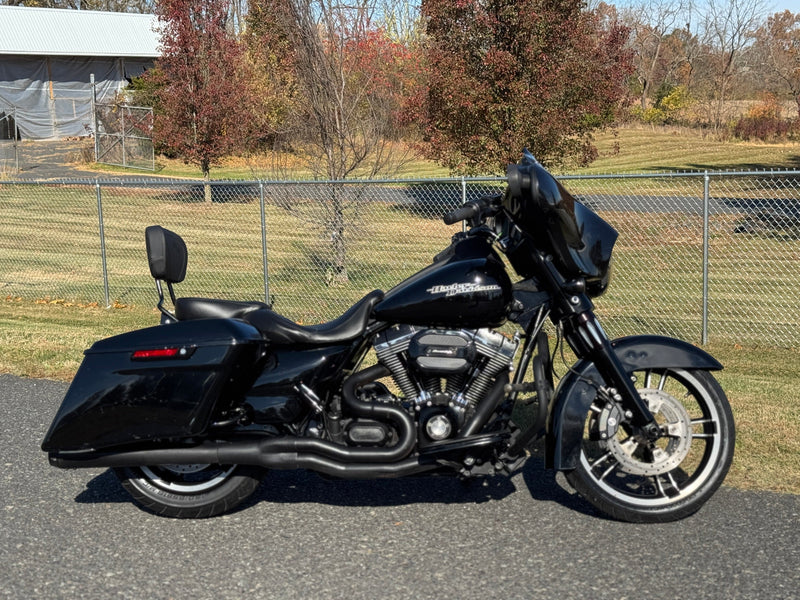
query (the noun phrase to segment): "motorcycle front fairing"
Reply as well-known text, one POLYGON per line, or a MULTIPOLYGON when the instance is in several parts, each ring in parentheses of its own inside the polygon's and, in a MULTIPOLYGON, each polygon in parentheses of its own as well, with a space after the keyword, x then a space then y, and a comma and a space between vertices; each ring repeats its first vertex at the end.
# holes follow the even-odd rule
POLYGON ((522 235, 513 236, 513 247, 509 257, 516 271, 524 277, 530 276, 532 266, 529 256, 534 250, 534 245, 552 255, 563 276, 585 280, 587 296, 598 297, 607 289, 610 278, 611 257, 618 234, 614 228, 589 208, 576 199, 527 151, 520 165, 510 166, 510 171, 517 182, 513 193, 510 185, 504 200, 505 209, 519 228, 522 235))

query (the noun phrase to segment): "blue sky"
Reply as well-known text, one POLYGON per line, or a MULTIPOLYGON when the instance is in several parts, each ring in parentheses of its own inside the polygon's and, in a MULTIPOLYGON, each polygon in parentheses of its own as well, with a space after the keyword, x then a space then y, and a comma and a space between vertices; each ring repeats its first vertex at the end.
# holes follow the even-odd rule
POLYGON ((776 12, 781 12, 785 10, 789 10, 795 13, 800 12, 800 0, 779 0, 781 1, 772 2, 768 4, 773 7, 767 14, 772 14, 776 12))
MULTIPOLYGON (((765 5, 767 7, 763 14, 769 15, 786 10, 790 10, 794 13, 800 13, 800 0, 766 0, 765 5)), ((613 4, 619 7, 631 4, 638 4, 637 0, 605 0, 608 4, 613 4)), ((695 4, 700 4, 704 0, 695 0, 695 4)))

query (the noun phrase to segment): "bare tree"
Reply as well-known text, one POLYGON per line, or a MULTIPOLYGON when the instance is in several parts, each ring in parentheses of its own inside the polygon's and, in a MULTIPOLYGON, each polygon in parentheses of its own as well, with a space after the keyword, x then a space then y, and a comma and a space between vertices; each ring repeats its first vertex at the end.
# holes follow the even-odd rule
POLYGON ((381 0, 380 12, 385 29, 391 38, 404 44, 411 46, 422 44, 424 37, 424 26, 420 12, 420 0, 381 0))
POLYGON ((683 26, 687 19, 688 5, 687 0, 641 0, 624 11, 623 22, 631 29, 632 35, 631 39, 635 55, 634 62, 636 76, 641 86, 640 102, 642 110, 647 109, 647 100, 651 92, 662 55, 665 40, 674 30, 683 26))
POLYGON ((775 88, 788 92, 796 104, 800 115, 800 13, 794 14, 788 10, 771 15, 767 21, 756 33, 756 42, 754 46, 754 51, 762 62, 768 69, 767 75, 775 88))
POLYGON ((295 140, 301 140, 307 147, 307 163, 315 176, 335 180, 344 180, 358 170, 361 176, 369 178, 389 168, 395 156, 388 152, 392 139, 394 99, 391 94, 384 94, 374 88, 376 76, 375 66, 364 63, 359 53, 368 42, 372 31, 374 4, 372 0, 353 0, 349 3, 330 3, 325 0, 289 0, 297 84, 305 102, 303 110, 297 112, 294 127, 295 140))
POLYGON ((713 77, 712 104, 713 108, 712 121, 715 131, 719 130, 723 122, 725 107, 732 81, 736 78, 742 65, 743 50, 751 43, 766 6, 765 0, 707 0, 702 16, 705 43, 709 50, 709 61, 713 77))
POLYGON ((692 30, 691 22, 690 21, 681 29, 676 29, 670 37, 674 45, 677 58, 675 64, 676 71, 682 73, 677 79, 681 80, 686 86, 690 93, 693 94, 696 85, 695 78, 695 73, 697 69, 700 58, 703 54, 703 47, 702 40, 692 30))
POLYGON ((283 61, 290 74, 281 80, 292 89, 283 119, 272 136, 273 148, 281 152, 274 155, 288 157, 295 163, 302 161, 315 179, 324 179, 338 183, 326 187, 330 192, 311 221, 324 229, 326 238, 330 240, 331 268, 330 284, 348 282, 346 254, 348 213, 352 214, 360 196, 341 182, 355 176, 366 179, 389 173, 411 156, 399 142, 399 117, 403 100, 402 44, 391 40, 374 24, 375 0, 353 0, 338 2, 323 0, 260 0, 251 4, 264 23, 262 43, 275 53, 277 48, 287 48, 283 61))

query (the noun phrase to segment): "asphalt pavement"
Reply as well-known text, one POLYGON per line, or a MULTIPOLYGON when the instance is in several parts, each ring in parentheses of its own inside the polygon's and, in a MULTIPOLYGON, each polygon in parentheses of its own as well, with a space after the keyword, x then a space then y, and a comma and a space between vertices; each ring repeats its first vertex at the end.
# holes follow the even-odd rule
POLYGON ((534 456, 515 477, 490 479, 488 485, 467 487, 449 478, 349 482, 327 481, 304 471, 272 472, 250 502, 235 513, 207 520, 173 520, 154 516, 135 507, 110 471, 102 469, 61 470, 50 467, 39 446, 67 384, 2 375, 0 379, 2 466, 0 480, 0 598, 169 599, 283 598, 368 599, 420 598, 443 599, 537 598, 570 599, 781 599, 800 598, 800 496, 741 491, 724 487, 694 516, 673 524, 635 525, 608 520, 575 495, 534 456))

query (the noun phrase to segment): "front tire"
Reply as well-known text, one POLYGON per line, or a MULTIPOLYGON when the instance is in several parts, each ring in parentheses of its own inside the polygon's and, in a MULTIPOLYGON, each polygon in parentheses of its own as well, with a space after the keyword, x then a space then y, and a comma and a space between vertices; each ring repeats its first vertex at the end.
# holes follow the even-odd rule
POLYGON ((139 506, 158 515, 176 518, 203 518, 212 517, 231 510, 248 498, 257 489, 265 471, 257 467, 230 465, 200 465, 165 465, 115 468, 114 471, 123 486, 139 506))
POLYGON ((683 518, 694 513, 706 502, 722 483, 732 462, 735 438, 734 420, 727 398, 714 377, 704 370, 660 369, 635 372, 637 383, 643 384, 639 391, 665 434, 653 444, 645 444, 628 434, 624 425, 619 427, 613 436, 608 434, 609 414, 621 414, 598 398, 592 405, 587 416, 578 467, 566 474, 568 481, 582 496, 603 512, 617 519, 632 522, 668 522, 683 518))

